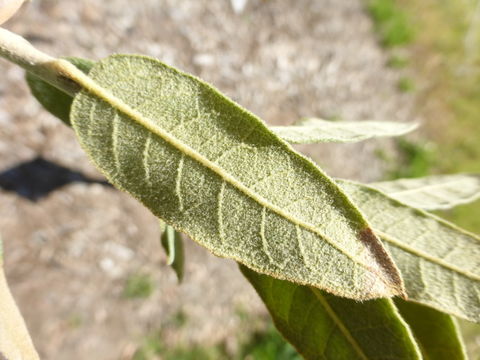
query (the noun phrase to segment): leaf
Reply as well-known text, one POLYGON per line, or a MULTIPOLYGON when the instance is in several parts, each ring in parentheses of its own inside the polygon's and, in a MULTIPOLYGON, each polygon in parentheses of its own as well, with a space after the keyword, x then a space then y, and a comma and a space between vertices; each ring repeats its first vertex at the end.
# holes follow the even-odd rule
MULTIPOLYGON (((45 109, 61 120, 67 125, 70 126, 70 122, 69 115, 71 106, 73 99, 71 96, 53 86, 27 71, 26 76, 26 81, 33 95, 45 109)), ((67 57, 66 59, 85 73, 88 73, 91 68, 94 64, 94 62, 90 60, 72 57, 67 57)))
POLYGON ((18 10, 21 6, 25 0, 4 0, 0 1, 0 24, 2 24, 12 17, 18 10))
POLYGON ((418 304, 400 299, 395 299, 395 303, 401 314, 412 330, 418 342, 425 360, 465 360, 467 357, 459 330, 453 318, 448 315, 431 308, 418 304))
POLYGON ((266 275, 259 274, 243 266, 239 266, 242 272, 255 289, 267 307, 278 329, 306 360, 333 359, 344 359, 348 360, 361 359, 421 359, 421 355, 409 328, 398 313, 391 299, 377 299, 361 303, 353 300, 337 297, 315 288, 299 285, 286 281, 275 279, 266 275))
POLYGON ((12 360, 16 359, 35 360, 39 359, 38 355, 34 347, 24 321, 15 303, 8 286, 3 269, 2 248, 2 242, 0 238, 0 326, 0 359, 5 359, 12 360))
POLYGON ((184 271, 184 253, 183 240, 181 234, 172 227, 168 225, 166 225, 164 230, 162 230, 161 241, 162 246, 165 250, 168 258, 167 263, 174 271, 177 277, 179 283, 181 283, 183 279, 184 271))
POLYGON ((272 132, 286 141, 296 144, 307 144, 329 142, 342 142, 344 143, 361 141, 375 137, 396 136, 403 135, 417 128, 417 124, 411 123, 390 122, 380 121, 356 121, 352 122, 344 121, 329 121, 313 118, 308 118, 290 126, 275 126, 270 128, 272 132))
POLYGON ((369 185, 387 194, 391 197, 410 206, 427 210, 440 210, 447 209, 476 200, 480 197, 480 174, 460 174, 458 175, 447 175, 433 176, 410 179, 402 179, 391 181, 373 183, 369 185))
POLYGON ((116 55, 97 63, 90 72, 88 77, 67 63, 63 65, 69 76, 85 89, 75 97, 71 113, 72 124, 82 146, 97 166, 114 185, 137 198, 158 217, 206 247, 216 255, 233 259, 253 269, 272 276, 318 287, 342 296, 360 299, 391 296, 402 293, 402 283, 396 268, 362 216, 336 184, 312 163, 270 132, 263 122, 200 80, 171 68, 152 58, 132 55, 116 55))
POLYGON ((337 181, 371 222, 373 229, 380 237, 401 271, 406 287, 408 298, 436 309, 468 320, 480 322, 480 240, 477 236, 462 230, 455 226, 431 214, 404 204, 371 187, 347 181, 337 181))

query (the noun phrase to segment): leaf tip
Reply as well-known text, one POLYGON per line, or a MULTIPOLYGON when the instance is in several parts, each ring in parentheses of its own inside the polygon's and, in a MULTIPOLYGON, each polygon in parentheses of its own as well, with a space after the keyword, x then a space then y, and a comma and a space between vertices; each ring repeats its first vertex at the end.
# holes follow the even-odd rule
POLYGON ((379 265, 381 273, 380 276, 390 292, 391 296, 397 295, 405 299, 407 296, 402 277, 399 270, 388 253, 383 246, 380 240, 371 228, 367 227, 360 231, 359 236, 361 241, 373 255, 379 265))

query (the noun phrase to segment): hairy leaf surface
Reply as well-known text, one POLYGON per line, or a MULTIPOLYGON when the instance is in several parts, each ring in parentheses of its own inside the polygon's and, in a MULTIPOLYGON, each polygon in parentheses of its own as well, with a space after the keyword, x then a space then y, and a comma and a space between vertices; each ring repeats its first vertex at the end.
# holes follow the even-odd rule
POLYGON ((480 239, 475 235, 462 230, 455 226, 433 215, 406 205, 373 188, 363 185, 345 181, 337 181, 362 210, 372 224, 374 230, 381 238, 400 269, 405 282, 408 298, 450 314, 476 322, 480 322, 480 239))
POLYGON ((451 316, 422 305, 400 299, 395 299, 395 304, 399 310, 401 315, 410 326, 419 345, 425 360, 465 360, 467 357, 459 330, 455 321, 451 316))
POLYGON ((168 225, 162 227, 161 244, 165 251, 167 255, 167 263, 174 271, 177 277, 179 283, 182 282, 184 273, 184 251, 182 235, 178 232, 172 227, 168 225))
POLYGON ((156 215, 178 230, 185 233, 217 255, 234 259, 258 271, 272 276, 318 287, 339 295, 359 299, 365 299, 402 293, 402 282, 395 266, 363 217, 337 185, 309 160, 297 153, 287 144, 271 133, 263 122, 200 80, 171 68, 152 58, 129 55, 116 55, 97 63, 87 77, 73 67, 71 77, 85 89, 75 97, 71 113, 72 124, 83 148, 112 183, 136 197, 156 215))
POLYGON ((290 126, 275 126, 270 128, 276 135, 291 143, 298 144, 305 144, 329 142, 340 142, 345 143, 363 141, 374 137, 397 136, 405 134, 415 129, 418 125, 411 123, 390 122, 370 121, 358 121, 353 122, 343 121, 329 121, 313 118, 308 118, 290 126))
POLYGON ((458 175, 445 175, 408 179, 402 179, 391 181, 371 183, 370 186, 377 188, 391 197, 413 207, 420 208, 426 210, 438 210, 447 209, 476 200, 480 197, 480 174, 460 174, 458 175))
POLYGON ((308 360, 318 360, 343 359, 347 360, 386 359, 422 359, 409 328, 399 315, 392 301, 388 299, 376 299, 361 303, 353 300, 337 297, 318 289, 296 284, 286 281, 275 279, 269 276, 257 273, 243 266, 239 266, 242 272, 253 286, 267 307, 273 319, 276 326, 286 339, 308 360))
MULTIPOLYGON (((73 98, 69 95, 27 71, 26 76, 26 81, 33 95, 45 109, 69 126, 70 126, 69 114, 73 98)), ((68 57, 67 60, 85 73, 88 73, 94 63, 93 61, 85 59, 72 57, 68 57)))

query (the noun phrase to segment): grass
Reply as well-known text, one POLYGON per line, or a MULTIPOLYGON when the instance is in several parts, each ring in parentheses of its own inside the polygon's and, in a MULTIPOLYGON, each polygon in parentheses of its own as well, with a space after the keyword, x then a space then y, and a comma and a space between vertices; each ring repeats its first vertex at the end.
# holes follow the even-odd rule
POLYGON ((134 274, 129 276, 126 282, 123 293, 124 297, 129 299, 142 298, 148 298, 152 293, 154 289, 153 281, 152 281, 150 276, 146 274, 134 274))
POLYGON ((163 341, 161 331, 155 332, 143 339, 132 360, 152 360, 160 358, 164 360, 300 360, 302 359, 296 352, 291 345, 286 342, 270 323, 266 330, 254 332, 248 335, 248 337, 239 344, 238 351, 234 354, 229 353, 226 348, 225 344, 219 344, 215 346, 207 346, 180 344, 176 346, 167 346, 163 341))
POLYGON ((406 93, 413 92, 415 89, 415 84, 413 80, 411 78, 403 76, 403 77, 400 78, 397 84, 398 90, 404 93, 406 93))
POLYGON ((302 360, 302 359, 291 345, 287 343, 279 333, 274 328, 271 324, 266 331, 261 332, 257 332, 251 335, 249 341, 243 344, 237 357, 238 360, 242 359, 249 360, 302 360))
POLYGON ((397 69, 402 69, 408 66, 410 63, 409 59, 405 56, 399 55, 392 55, 389 60, 387 64, 389 67, 397 69))
POLYGON ((389 163, 393 164, 392 168, 387 173, 388 179, 409 178, 422 177, 431 174, 432 170, 432 166, 436 157, 434 145, 430 143, 410 141, 404 138, 398 138, 396 144, 397 149, 399 153, 399 159, 395 160, 387 159, 389 163))
POLYGON ((370 0, 368 3, 368 9, 375 23, 377 31, 380 36, 382 44, 387 47, 393 47, 405 45, 411 43, 415 37, 415 33, 405 13, 399 8, 394 0, 370 0))

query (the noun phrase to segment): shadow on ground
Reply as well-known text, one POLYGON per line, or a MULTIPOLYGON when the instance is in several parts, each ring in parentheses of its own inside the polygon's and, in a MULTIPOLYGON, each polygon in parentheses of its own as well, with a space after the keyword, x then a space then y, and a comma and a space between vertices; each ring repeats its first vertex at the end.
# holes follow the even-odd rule
POLYGON ((46 160, 41 157, 36 158, 16 165, 0 173, 0 188, 15 193, 20 196, 35 202, 51 193, 66 185, 79 182, 84 183, 91 184, 95 183, 107 186, 111 186, 108 182, 87 177, 81 173, 67 168, 50 161, 46 160))

